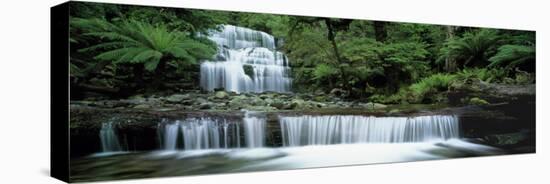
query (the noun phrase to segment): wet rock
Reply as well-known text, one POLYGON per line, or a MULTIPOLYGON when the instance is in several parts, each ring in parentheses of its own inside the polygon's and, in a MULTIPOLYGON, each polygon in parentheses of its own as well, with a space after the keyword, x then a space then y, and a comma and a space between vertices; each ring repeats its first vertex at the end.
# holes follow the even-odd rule
POLYGON ((331 90, 330 93, 331 95, 340 97, 345 96, 347 92, 344 90, 339 88, 335 88, 331 90))
POLYGON ((259 106, 264 106, 268 104, 263 100, 260 98, 256 96, 255 96, 251 98, 250 97, 249 103, 250 105, 259 106))
POLYGON ((244 66, 243 64, 243 69, 246 75, 247 75, 252 79, 254 79, 254 69, 252 65, 245 64, 244 66))
POLYGON ((286 109, 284 108, 286 104, 284 102, 280 101, 275 101, 269 104, 271 107, 274 107, 278 109, 286 109))
POLYGON ((270 111, 277 110, 277 108, 269 106, 247 106, 243 109, 245 109, 253 111, 270 111))
POLYGON ((268 105, 273 103, 275 101, 273 99, 269 98, 265 99, 264 98, 264 102, 268 105))
POLYGON ((197 98, 196 99, 194 104, 202 104, 207 102, 209 101, 201 97, 199 97, 197 98))
POLYGON ((213 103, 205 102, 207 103, 203 103, 199 105, 199 108, 202 109, 212 109, 214 105, 213 103))
POLYGON ((147 104, 140 104, 133 107, 135 109, 147 109, 151 108, 151 106, 147 104))
POLYGON ((323 108, 327 107, 327 104, 318 102, 314 102, 315 106, 315 107, 319 108, 323 108))
POLYGON ((275 93, 269 93, 265 94, 262 94, 259 96, 260 98, 265 100, 266 99, 273 99, 277 96, 276 95, 275 93))
POLYGON ((228 93, 224 91, 220 91, 216 92, 214 97, 218 99, 225 99, 229 97, 228 93))
POLYGON ((391 109, 388 113, 389 115, 393 115, 398 114, 401 112, 399 109, 391 109))
POLYGON ((316 96, 312 99, 318 102, 323 102, 328 101, 328 97, 324 95, 318 95, 316 96))
POLYGON ((473 97, 475 98, 471 98, 468 103, 471 105, 486 105, 491 104, 487 102, 487 101, 477 97, 473 97))
POLYGON ((493 145, 504 146, 517 144, 527 138, 526 134, 523 132, 517 132, 519 133, 501 134, 489 135, 484 137, 484 140, 493 145))
POLYGON ((293 99, 290 104, 290 109, 301 109, 305 108, 306 104, 306 102, 304 100, 300 99, 293 99))
POLYGON ((139 94, 135 95, 128 97, 128 99, 133 100, 145 100, 144 96, 142 94, 139 94))
POLYGON ((192 100, 185 100, 180 103, 183 105, 191 105, 195 102, 192 100))
POLYGON ((186 94, 175 94, 170 96, 164 99, 167 101, 173 103, 178 103, 186 99, 189 99, 190 97, 190 95, 186 94))
POLYGON ((382 109, 386 108, 388 106, 383 104, 378 103, 374 103, 370 102, 362 106, 364 107, 371 110, 382 109))
POLYGON ((228 108, 233 109, 241 109, 243 107, 247 104, 247 97, 243 95, 238 95, 240 96, 234 96, 228 103, 228 108))

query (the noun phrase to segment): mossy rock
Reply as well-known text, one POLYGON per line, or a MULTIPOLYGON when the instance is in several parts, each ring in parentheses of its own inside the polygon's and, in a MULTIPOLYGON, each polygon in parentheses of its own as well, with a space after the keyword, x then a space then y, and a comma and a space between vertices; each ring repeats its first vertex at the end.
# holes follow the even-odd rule
POLYGON ((243 65, 243 69, 246 75, 247 75, 251 78, 253 79, 254 77, 253 78, 254 74, 254 69, 252 65, 243 65))
POLYGON ((328 97, 324 95, 317 95, 319 96, 315 96, 313 99, 314 101, 321 102, 326 102, 328 99, 328 97))
POLYGON ((490 104, 490 103, 483 99, 476 97, 474 97, 470 99, 469 102, 470 105, 486 105, 490 104))
POLYGON ((215 98, 222 99, 228 98, 229 96, 227 92, 223 91, 219 91, 215 93, 215 98))

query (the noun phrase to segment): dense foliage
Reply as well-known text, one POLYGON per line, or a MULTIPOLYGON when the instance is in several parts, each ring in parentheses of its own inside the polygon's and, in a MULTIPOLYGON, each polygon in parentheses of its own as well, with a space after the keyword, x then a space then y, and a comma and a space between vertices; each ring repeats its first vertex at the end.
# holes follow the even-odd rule
POLYGON ((152 89, 157 92, 175 89, 173 84, 180 84, 177 89, 198 89, 198 65, 201 60, 213 57, 216 52, 215 45, 200 35, 208 34, 208 30, 218 29, 220 24, 231 24, 263 31, 274 35, 278 41, 277 47, 288 56, 291 62, 294 92, 309 92, 316 91, 329 93, 335 89, 346 91, 345 97, 387 103, 432 103, 438 100, 425 98, 435 93, 447 91, 454 83, 476 80, 492 83, 520 84, 534 82, 535 64, 535 37, 534 32, 450 26, 398 23, 375 21, 305 17, 263 14, 226 12, 84 3, 74 3, 71 11, 71 73, 73 86, 83 89, 129 95, 152 89), (151 84, 154 88, 144 88, 143 84, 151 84))

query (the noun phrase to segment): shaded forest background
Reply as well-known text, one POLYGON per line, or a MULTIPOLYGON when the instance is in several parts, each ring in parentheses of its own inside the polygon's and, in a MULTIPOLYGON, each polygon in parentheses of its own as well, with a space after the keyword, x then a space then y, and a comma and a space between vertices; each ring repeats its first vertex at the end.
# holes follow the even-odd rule
POLYGON ((228 24, 260 30, 273 35, 277 38, 277 48, 288 56, 292 67, 293 91, 297 93, 336 93, 344 98, 393 104, 412 103, 436 103, 442 101, 441 92, 471 87, 476 83, 519 85, 535 83, 535 32, 527 31, 375 21, 314 17, 308 17, 232 12, 88 3, 72 3, 70 12, 71 76, 71 99, 97 98, 124 98, 138 94, 168 94, 190 90, 199 90, 199 61, 215 57, 216 45, 204 37, 211 30, 219 29, 219 25, 228 24))

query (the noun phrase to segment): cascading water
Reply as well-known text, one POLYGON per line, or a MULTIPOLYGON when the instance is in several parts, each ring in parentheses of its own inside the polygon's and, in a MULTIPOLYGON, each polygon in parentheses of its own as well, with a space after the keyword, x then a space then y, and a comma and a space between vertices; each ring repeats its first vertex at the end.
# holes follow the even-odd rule
POLYGON ((221 31, 212 32, 208 38, 218 44, 218 53, 215 61, 206 61, 201 64, 200 71, 201 75, 200 80, 201 87, 206 90, 211 91, 217 88, 223 88, 227 91, 242 92, 262 92, 266 91, 279 92, 290 92, 291 79, 289 76, 290 69, 287 57, 282 53, 275 50, 275 40, 273 36, 263 32, 241 27, 229 25, 223 25, 221 31))
POLYGON ((176 150, 180 149, 189 150, 212 149, 229 148, 241 148, 241 126, 243 126, 244 136, 244 140, 248 148, 263 147, 265 143, 265 119, 251 116, 246 113, 246 115, 243 119, 242 125, 241 122, 231 122, 224 119, 198 118, 191 118, 181 121, 177 120, 173 122, 161 122, 158 127, 163 130, 158 132, 159 133, 163 143, 163 148, 166 150, 176 150))
POLYGON ((243 119, 245 128, 245 134, 247 147, 251 148, 264 147, 265 143, 265 132, 266 127, 265 120, 264 118, 254 117, 251 114, 251 112, 245 111, 245 118, 243 119))
POLYGON ((105 152, 115 152, 122 151, 122 148, 120 144, 115 130, 115 126, 113 122, 102 123, 102 127, 99 134, 102 146, 102 151, 105 152))
POLYGON ((459 137, 458 117, 454 116, 446 116, 439 115, 435 116, 403 117, 379 117, 357 116, 310 116, 288 117, 279 117, 284 146, 318 145, 331 144, 360 143, 390 143, 421 142, 445 140, 459 137))
POLYGON ((163 142, 163 148, 166 150, 172 150, 183 149, 187 150, 208 149, 231 148, 236 147, 240 147, 240 139, 238 131, 240 126, 236 123, 231 123, 224 120, 218 120, 207 118, 190 118, 183 121, 177 120, 173 122, 164 122, 159 124, 159 128, 163 128, 163 132, 159 132, 163 142))

